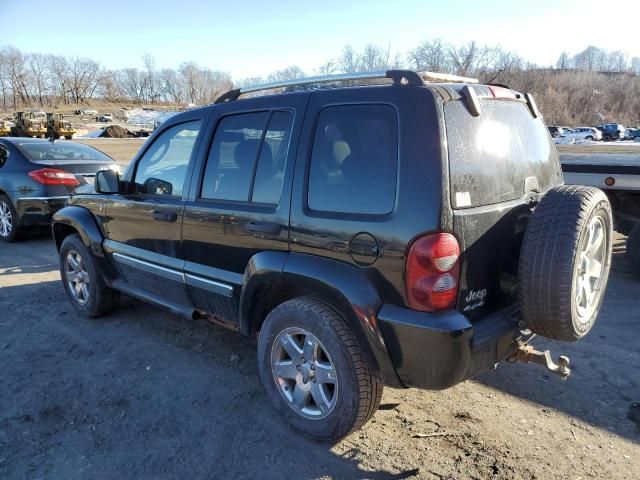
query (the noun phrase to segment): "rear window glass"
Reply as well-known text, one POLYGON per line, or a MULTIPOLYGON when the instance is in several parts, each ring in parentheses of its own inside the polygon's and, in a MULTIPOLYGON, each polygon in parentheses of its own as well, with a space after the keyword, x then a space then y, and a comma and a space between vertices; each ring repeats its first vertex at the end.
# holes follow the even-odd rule
POLYGON ((308 207, 313 210, 327 212, 365 214, 386 214, 392 211, 395 203, 398 149, 398 130, 396 112, 393 107, 386 105, 342 105, 323 108, 318 118, 312 151, 308 184, 308 207))
POLYGON ((86 145, 69 142, 28 142, 17 142, 18 146, 29 160, 35 161, 46 160, 54 160, 58 161, 73 160, 94 160, 107 161, 112 159, 100 151, 96 149, 86 145))
POLYGON ((486 205, 522 198, 525 193, 524 188, 526 177, 535 177, 541 190, 545 191, 562 179, 555 148, 541 118, 534 119, 525 105, 516 101, 482 100, 481 105, 482 113, 477 117, 471 116, 461 101, 451 102, 444 106, 449 153, 449 163, 453 208, 463 208, 486 205))

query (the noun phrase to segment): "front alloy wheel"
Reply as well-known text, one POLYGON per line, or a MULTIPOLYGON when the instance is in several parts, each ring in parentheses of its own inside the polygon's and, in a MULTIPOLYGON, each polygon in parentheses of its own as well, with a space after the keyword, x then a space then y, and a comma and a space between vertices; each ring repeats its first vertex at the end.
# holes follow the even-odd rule
POLYGON ((89 274, 83 262, 82 258, 78 252, 74 250, 69 250, 65 259, 65 278, 68 284, 69 291, 75 300, 81 305, 86 305, 89 300, 90 294, 90 287, 91 283, 89 274))
POLYGON ((119 294, 105 283, 104 276, 99 269, 98 265, 78 234, 73 234, 64 238, 60 247, 59 262, 61 278, 65 290, 74 309, 85 316, 98 317, 105 314, 117 307, 119 302, 119 294))

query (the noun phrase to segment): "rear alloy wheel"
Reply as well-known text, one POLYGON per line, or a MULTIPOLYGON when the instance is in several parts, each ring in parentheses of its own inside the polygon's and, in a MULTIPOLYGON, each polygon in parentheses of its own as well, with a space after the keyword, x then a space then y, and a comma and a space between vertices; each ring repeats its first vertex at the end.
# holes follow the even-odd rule
POLYGON ((23 230, 19 225, 18 215, 13 206, 10 199, 4 195, 0 195, 0 240, 6 242, 13 242, 21 240, 23 236, 23 230))
POLYGON ((376 411, 381 399, 383 386, 371 372, 358 342, 346 320, 336 310, 320 301, 309 298, 297 298, 283 303, 269 313, 260 331, 258 343, 258 358, 261 380, 273 404, 287 422, 302 433, 314 439, 324 441, 336 441, 364 425, 376 411))
POLYGON ((592 136, 588 136, 584 139, 591 141, 595 140, 594 139, 594 137, 592 136))
POLYGON ((271 359, 271 368, 275 382, 285 400, 294 411, 304 417, 314 419, 321 419, 329 415, 335 407, 338 396, 338 383, 335 366, 322 343, 311 333, 301 328, 290 328, 284 330, 277 336, 273 345, 271 359))
POLYGON ((579 186, 562 186, 550 190, 543 196, 528 223, 521 250, 518 274, 523 322, 533 332, 555 340, 572 341, 580 339, 590 331, 596 320, 603 300, 611 263, 612 239, 612 218, 611 207, 606 195, 598 188, 579 186))

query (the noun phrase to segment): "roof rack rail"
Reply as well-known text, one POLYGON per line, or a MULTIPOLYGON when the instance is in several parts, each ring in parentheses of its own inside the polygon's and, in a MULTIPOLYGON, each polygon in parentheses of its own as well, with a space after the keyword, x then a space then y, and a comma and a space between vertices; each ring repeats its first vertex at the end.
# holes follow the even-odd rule
POLYGON ((252 85, 231 90, 223 94, 215 100, 215 104, 223 103, 236 100, 243 94, 280 88, 286 88, 309 85, 362 80, 382 79, 386 78, 392 80, 396 86, 404 83, 414 86, 419 86, 424 84, 424 82, 451 82, 478 83, 477 79, 453 75, 430 72, 416 72, 412 70, 388 70, 386 71, 379 71, 359 73, 340 74, 310 77, 252 85))

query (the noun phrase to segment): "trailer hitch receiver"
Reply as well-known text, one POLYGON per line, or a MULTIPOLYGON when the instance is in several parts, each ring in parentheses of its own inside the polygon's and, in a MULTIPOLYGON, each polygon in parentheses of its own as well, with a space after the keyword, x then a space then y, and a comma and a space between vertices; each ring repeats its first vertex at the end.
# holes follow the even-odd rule
POLYGON ((552 373, 558 375, 564 381, 571 373, 569 366, 570 361, 568 357, 564 356, 559 356, 557 363, 553 361, 549 350, 541 351, 536 350, 533 346, 521 341, 518 344, 518 350, 507 360, 514 363, 518 362, 525 363, 536 363, 543 366, 552 373))

